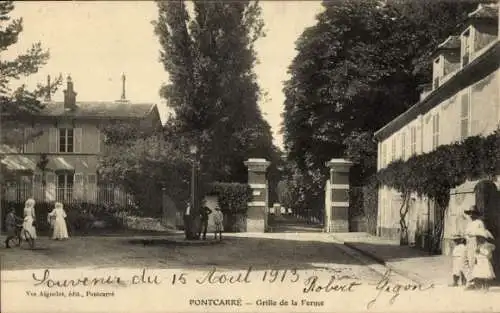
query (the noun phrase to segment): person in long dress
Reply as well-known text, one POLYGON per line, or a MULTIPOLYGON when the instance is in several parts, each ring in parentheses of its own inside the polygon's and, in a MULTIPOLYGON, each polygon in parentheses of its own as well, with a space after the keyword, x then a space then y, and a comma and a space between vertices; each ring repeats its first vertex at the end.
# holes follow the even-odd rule
POLYGON ((35 200, 30 198, 30 199, 26 200, 25 204, 23 226, 22 224, 23 230, 24 230, 21 234, 21 238, 25 240, 27 239, 25 234, 24 231, 26 231, 28 232, 32 239, 36 239, 37 237, 36 229, 35 224, 36 219, 35 210, 35 200))
POLYGON ((495 275, 492 260, 493 251, 495 250, 495 245, 487 241, 493 238, 492 234, 486 229, 476 234, 477 241, 476 258, 475 265, 472 272, 472 278, 475 282, 477 286, 484 290, 488 290, 491 282, 496 276, 495 275))
POLYGON ((62 203, 58 202, 55 203, 55 208, 47 215, 49 215, 49 219, 53 218, 54 223, 53 226, 53 232, 52 239, 59 240, 67 239, 69 238, 65 219, 67 215, 66 214, 63 207, 62 203))
POLYGON ((216 206, 213 218, 215 224, 214 239, 217 239, 217 234, 219 234, 219 240, 222 240, 223 222, 224 219, 223 214, 218 206, 217 208, 216 206))
POLYGON ((467 289, 471 289, 475 288, 474 282, 472 279, 472 274, 476 259, 477 239, 476 234, 483 232, 486 228, 484 223, 482 219, 482 215, 476 205, 473 205, 470 209, 463 212, 470 217, 470 220, 466 226, 465 233, 466 238, 466 242, 467 268, 467 278, 468 282, 467 289))

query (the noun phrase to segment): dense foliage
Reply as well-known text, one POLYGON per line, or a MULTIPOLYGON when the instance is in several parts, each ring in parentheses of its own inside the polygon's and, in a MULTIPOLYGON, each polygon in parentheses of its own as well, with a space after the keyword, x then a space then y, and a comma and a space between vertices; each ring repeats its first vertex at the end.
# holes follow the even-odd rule
MULTIPOLYGON (((273 144, 270 126, 264 119, 258 105, 262 97, 262 92, 257 82, 254 67, 257 61, 255 42, 264 35, 260 5, 255 1, 222 1, 194 1, 189 3, 182 1, 157 1, 158 11, 158 18, 154 23, 155 31, 160 43, 160 60, 168 73, 169 83, 164 85, 160 91, 161 96, 167 100, 167 104, 174 113, 168 124, 169 136, 182 137, 198 147, 200 171, 204 176, 202 184, 215 181, 243 183, 247 181, 247 169, 243 162, 249 158, 265 158, 272 162, 269 170, 269 180, 273 190, 279 178, 276 161, 280 159, 280 153, 273 144)), ((193 216, 197 216, 195 206, 193 216)))
POLYGON ((165 188, 167 195, 171 197, 178 207, 185 207, 185 200, 189 198, 189 189, 191 161, 182 142, 172 139, 168 141, 164 139, 163 134, 155 133, 145 137, 133 138, 129 140, 116 138, 108 144, 101 158, 99 172, 100 176, 104 181, 118 184, 124 187, 126 191, 133 195, 145 215, 150 216, 157 216, 161 215, 162 188, 165 188))
MULTIPOLYGON (((11 14, 15 7, 14 1, 0 1, 0 112, 2 115, 2 130, 0 133, 2 143, 15 146, 22 145, 27 139, 23 131, 24 127, 20 124, 32 122, 29 118, 41 110, 43 106, 39 99, 49 93, 53 93, 61 81, 61 77, 57 78, 50 86, 46 85, 39 85, 33 90, 29 90, 24 84, 14 89, 11 84, 22 78, 37 73, 40 68, 47 63, 49 56, 48 51, 44 51, 40 43, 33 44, 29 50, 19 54, 15 47, 23 30, 23 22, 21 18, 13 19, 11 14)), ((33 137, 38 134, 32 134, 33 137)))
POLYGON ((251 201, 252 197, 252 192, 250 187, 248 184, 234 183, 226 183, 217 182, 210 184, 209 188, 207 191, 208 194, 215 195, 218 197, 219 205, 221 209, 224 213, 246 213, 248 208, 247 203, 251 201))
POLYGON ((289 68, 290 78, 285 85, 284 135, 285 145, 290 161, 294 162, 297 172, 313 185, 300 197, 312 202, 321 192, 328 174, 325 162, 334 157, 357 157, 362 163, 357 170, 360 183, 375 171, 375 146, 365 134, 374 132, 419 100, 419 85, 431 81, 431 69, 430 54, 447 36, 457 33, 457 28, 465 21, 467 14, 475 9, 478 1, 457 2, 447 1, 385 1, 345 0, 345 1, 323 1, 324 11, 318 15, 314 26, 307 28, 296 42, 297 54, 289 68))
POLYGON ((244 161, 252 156, 273 160, 279 157, 277 149, 273 146, 270 126, 263 118, 258 103, 261 99, 262 93, 257 83, 254 68, 257 59, 254 47, 256 40, 263 36, 263 21, 261 17, 261 8, 257 2, 243 1, 234 2, 220 1, 194 1, 192 14, 188 14, 187 4, 181 1, 157 2, 159 11, 158 19, 155 23, 155 30, 161 45, 161 60, 169 76, 170 83, 162 87, 161 93, 174 113, 171 121, 172 131, 177 135, 189 137, 200 148, 202 170, 209 173, 212 181, 245 182, 247 178, 244 161))
POLYGON ((406 161, 398 160, 393 162, 383 169, 379 171, 377 175, 380 183, 401 192, 413 192, 420 196, 425 196, 435 199, 440 199, 449 194, 449 190, 463 183, 468 179, 473 180, 482 177, 491 177, 499 173, 500 167, 500 131, 498 130, 492 134, 486 137, 475 136, 466 138, 463 142, 458 142, 448 145, 443 145, 431 152, 413 156, 406 161))

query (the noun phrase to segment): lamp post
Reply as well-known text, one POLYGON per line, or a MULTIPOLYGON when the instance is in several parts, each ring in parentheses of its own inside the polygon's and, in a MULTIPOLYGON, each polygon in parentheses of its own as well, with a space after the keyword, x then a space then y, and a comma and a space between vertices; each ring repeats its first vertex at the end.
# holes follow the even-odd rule
POLYGON ((197 211, 196 198, 196 168, 198 148, 195 144, 191 144, 189 148, 192 159, 191 183, 190 211, 187 215, 188 224, 186 226, 186 235, 187 239, 195 239, 197 231, 196 230, 196 220, 198 209, 197 211))

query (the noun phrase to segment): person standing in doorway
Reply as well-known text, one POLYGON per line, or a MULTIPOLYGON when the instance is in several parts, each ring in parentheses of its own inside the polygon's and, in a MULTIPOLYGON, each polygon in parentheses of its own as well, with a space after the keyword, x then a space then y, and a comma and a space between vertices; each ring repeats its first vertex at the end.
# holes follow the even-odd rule
POLYGON ((203 241, 204 240, 206 240, 206 236, 208 225, 209 216, 212 212, 212 210, 206 206, 203 206, 201 209, 200 215, 201 223, 201 228, 200 235, 202 234, 203 241))
POLYGON ((468 284, 467 289, 474 289, 475 287, 472 275, 473 269, 475 265, 476 261, 477 238, 476 235, 478 233, 482 233, 486 228, 484 223, 482 219, 482 215, 476 205, 473 205, 469 210, 465 210, 464 213, 470 217, 470 220, 466 226, 465 232, 466 240, 467 271, 467 276, 468 284))

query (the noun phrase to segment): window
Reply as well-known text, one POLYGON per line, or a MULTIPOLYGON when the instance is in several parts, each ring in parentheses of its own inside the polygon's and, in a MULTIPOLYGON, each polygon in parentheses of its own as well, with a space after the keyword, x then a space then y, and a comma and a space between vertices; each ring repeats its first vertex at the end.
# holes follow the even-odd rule
POLYGON ((60 129, 59 130, 59 152, 64 152, 69 153, 74 152, 74 133, 73 129, 67 128, 62 128, 60 129))
POLYGON ((461 139, 465 139, 469 134, 469 118, 470 110, 469 99, 469 95, 470 94, 466 93, 462 95, 461 100, 461 139))
POLYGON ((391 161, 395 161, 394 160, 396 156, 396 139, 394 138, 392 139, 391 156, 391 161))
POLYGON ((439 87, 440 69, 440 63, 439 65, 440 58, 438 57, 437 59, 436 57, 434 69, 435 73, 434 74, 433 89, 437 89, 439 87))
POLYGON ((387 153, 386 144, 383 144, 382 147, 382 167, 385 167, 387 164, 387 153))
POLYGON ((58 201, 71 200, 73 196, 74 176, 71 174, 61 174, 57 176, 57 197, 58 201))
POLYGON ((439 115, 437 114, 432 117, 432 123, 433 121, 432 127, 433 131, 432 144, 433 149, 436 149, 439 144, 439 115))
POLYGON ((411 139, 410 137, 411 143, 411 155, 415 155, 416 153, 416 134, 417 136, 416 131, 416 127, 411 127, 411 139))
POLYGON ((463 42, 462 64, 462 66, 464 66, 468 64, 470 60, 470 30, 468 30, 463 33, 462 43, 463 42))
POLYGON ((402 133, 401 142, 401 159, 404 160, 405 160, 406 156, 406 133, 402 133))

